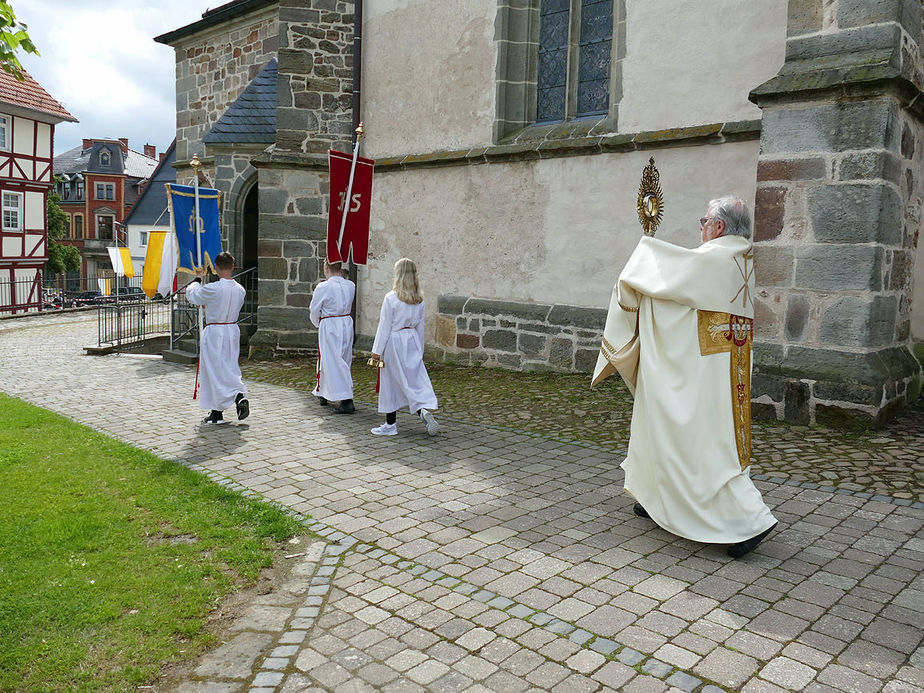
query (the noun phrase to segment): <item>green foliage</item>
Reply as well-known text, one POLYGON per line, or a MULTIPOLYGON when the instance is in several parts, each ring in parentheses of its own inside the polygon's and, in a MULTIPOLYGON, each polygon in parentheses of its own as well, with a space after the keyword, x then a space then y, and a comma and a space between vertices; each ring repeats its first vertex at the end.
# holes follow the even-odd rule
POLYGON ((79 252, 76 247, 59 243, 58 240, 67 236, 67 216, 60 208, 59 203, 61 198, 53 190, 49 193, 47 202, 48 260, 45 267, 50 273, 59 274, 70 271, 74 272, 80 269, 81 260, 79 252))
POLYGON ((223 596, 258 577, 260 569, 272 563, 272 541, 281 541, 300 530, 298 523, 273 507, 241 496, 175 463, 167 462, 24 402, 0 394, 0 691, 129 691, 154 679, 165 663, 195 657, 214 642, 204 624, 223 596))
POLYGON ((27 25, 17 20, 11 4, 5 0, 0 0, 0 68, 11 74, 19 81, 23 81, 22 66, 17 56, 17 51, 21 50, 26 53, 40 55, 28 34, 28 29, 27 25))

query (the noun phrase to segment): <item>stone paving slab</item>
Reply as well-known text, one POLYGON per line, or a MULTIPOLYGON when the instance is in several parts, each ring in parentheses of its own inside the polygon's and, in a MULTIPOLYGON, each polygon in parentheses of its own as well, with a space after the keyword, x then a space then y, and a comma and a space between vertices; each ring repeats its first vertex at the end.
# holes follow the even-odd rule
POLYGON ((757 484, 781 525, 753 554, 734 562, 722 550, 675 537, 632 514, 631 499, 622 492, 621 457, 612 451, 457 421, 448 421, 433 439, 412 416, 399 415, 399 437, 382 439, 368 435, 379 415, 362 409, 351 417, 333 416, 303 393, 262 383, 248 384, 253 413, 246 422, 206 428, 191 397, 193 371, 159 361, 122 356, 88 357, 80 349, 95 337, 95 322, 63 318, 17 330, 0 323, 0 389, 165 457, 196 467, 212 477, 314 518, 308 526, 329 544, 315 567, 302 605, 263 604, 232 637, 271 635, 241 649, 254 656, 248 678, 190 680, 188 690, 363 690, 689 690, 924 691, 924 508, 905 499, 758 480, 757 484))

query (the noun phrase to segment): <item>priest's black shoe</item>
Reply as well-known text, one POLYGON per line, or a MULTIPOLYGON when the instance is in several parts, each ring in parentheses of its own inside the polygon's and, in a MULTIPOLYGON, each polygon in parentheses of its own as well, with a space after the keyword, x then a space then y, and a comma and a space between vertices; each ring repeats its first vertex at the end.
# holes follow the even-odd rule
POLYGON ((355 412, 355 407, 352 399, 341 401, 340 405, 334 410, 336 413, 345 414, 351 414, 355 412))
POLYGON ((763 539, 769 535, 776 526, 776 522, 771 527, 756 536, 728 547, 727 554, 733 558, 740 558, 753 550, 763 539))
POLYGON ((636 502, 633 507, 633 510, 636 515, 643 518, 650 519, 650 516, 643 506, 640 503, 636 502))
POLYGON ((318 398, 318 402, 320 406, 325 406, 329 403, 327 399, 323 397, 319 396, 318 398))

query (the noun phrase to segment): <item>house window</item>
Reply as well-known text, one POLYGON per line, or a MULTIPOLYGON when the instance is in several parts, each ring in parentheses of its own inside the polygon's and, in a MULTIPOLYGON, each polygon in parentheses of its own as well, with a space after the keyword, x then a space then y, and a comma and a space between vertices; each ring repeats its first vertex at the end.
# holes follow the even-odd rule
POLYGON ((542 0, 540 8, 540 23, 538 55, 536 122, 554 122, 589 116, 607 114, 609 107, 609 76, 611 60, 614 0, 542 0))
POLYGON ((76 200, 83 200, 85 191, 84 187, 85 185, 83 181, 78 181, 76 188, 76 200))
POLYGON ((73 237, 78 240, 83 239, 83 215, 74 215, 73 232, 73 237))
POLYGON ((19 193, 2 192, 2 227, 4 231, 22 231, 22 209, 23 195, 19 193))
POLYGON ((9 150, 9 137, 8 133, 9 119, 7 116, 0 116, 0 150, 9 150))
POLYGON ((96 183, 96 200, 114 200, 114 183, 96 183))
POLYGON ((140 242, 140 246, 145 247, 148 243, 148 232, 146 231, 141 231, 139 232, 140 242))
POLYGON ((102 149, 99 154, 100 166, 105 167, 110 167, 111 163, 111 155, 109 151, 105 149, 102 149))
POLYGON ((71 218, 68 214, 64 220, 65 237, 71 238, 72 236, 71 222, 71 218))
POLYGON ((110 215, 97 215, 97 239, 104 240, 113 240, 114 217, 110 215))

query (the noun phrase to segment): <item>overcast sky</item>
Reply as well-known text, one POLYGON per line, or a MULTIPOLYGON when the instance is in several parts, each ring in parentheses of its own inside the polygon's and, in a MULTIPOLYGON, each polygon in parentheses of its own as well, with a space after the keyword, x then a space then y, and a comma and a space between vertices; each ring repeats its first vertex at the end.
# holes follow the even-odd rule
POLYGON ((42 56, 21 56, 22 65, 53 97, 62 103, 80 122, 59 124, 55 128, 55 153, 59 154, 79 144, 83 138, 128 138, 131 149, 142 152, 144 143, 154 144, 159 152, 164 151, 175 136, 175 61, 173 48, 153 42, 153 37, 197 21, 207 8, 220 6, 229 0, 158 0, 149 4, 135 0, 11 0, 18 19, 28 25, 28 31, 42 56))

